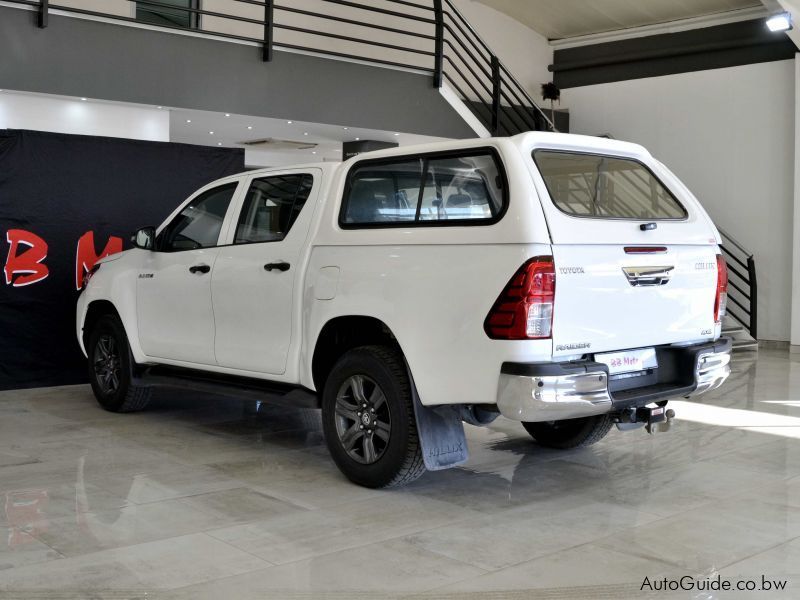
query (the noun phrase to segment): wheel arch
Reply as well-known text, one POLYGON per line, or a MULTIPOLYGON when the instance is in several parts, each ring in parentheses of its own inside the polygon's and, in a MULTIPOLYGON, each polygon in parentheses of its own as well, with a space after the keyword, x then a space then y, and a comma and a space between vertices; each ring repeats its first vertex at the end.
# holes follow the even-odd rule
POLYGON ((367 345, 387 345, 398 349, 402 354, 403 350, 397 338, 389 326, 378 318, 362 315, 344 315, 329 319, 320 330, 315 342, 311 363, 311 374, 315 389, 319 392, 323 389, 326 379, 337 360, 346 352, 354 348, 367 345))
POLYGON ((99 299, 93 301, 88 305, 85 316, 83 321, 81 334, 84 348, 88 348, 88 338, 94 326, 101 317, 108 315, 116 316, 120 321, 125 330, 125 325, 118 311, 112 302, 103 299, 99 299))

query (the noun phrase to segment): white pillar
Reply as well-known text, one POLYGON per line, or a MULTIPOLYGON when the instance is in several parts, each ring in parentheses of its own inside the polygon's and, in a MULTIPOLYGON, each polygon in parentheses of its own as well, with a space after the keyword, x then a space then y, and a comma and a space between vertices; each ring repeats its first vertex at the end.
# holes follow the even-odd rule
POLYGON ((792 256, 792 284, 791 307, 791 343, 793 352, 800 352, 800 54, 795 54, 795 79, 794 84, 795 92, 794 105, 795 109, 794 130, 794 173, 792 256))

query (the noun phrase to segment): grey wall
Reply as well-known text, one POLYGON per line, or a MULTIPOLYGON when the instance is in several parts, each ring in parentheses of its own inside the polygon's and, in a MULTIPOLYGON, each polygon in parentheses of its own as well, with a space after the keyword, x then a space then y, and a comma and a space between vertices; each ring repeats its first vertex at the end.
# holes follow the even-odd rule
POLYGON ((473 132, 434 88, 430 76, 286 52, 276 52, 272 63, 262 63, 260 47, 54 15, 50 15, 49 28, 36 28, 34 12, 0 6, 0 88, 92 98, 334 124, 456 138, 475 137, 473 132))

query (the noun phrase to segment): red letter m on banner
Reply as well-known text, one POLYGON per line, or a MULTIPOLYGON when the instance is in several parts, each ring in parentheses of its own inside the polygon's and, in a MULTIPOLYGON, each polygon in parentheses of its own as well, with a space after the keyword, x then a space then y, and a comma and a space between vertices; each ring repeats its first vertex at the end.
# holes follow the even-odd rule
POLYGON ((123 240, 118 237, 110 237, 104 249, 99 254, 95 254, 94 236, 92 231, 89 231, 79 238, 77 248, 75 278, 76 289, 79 290, 83 287, 83 280, 84 274, 92 269, 98 260, 115 253, 121 252, 123 248, 123 240))

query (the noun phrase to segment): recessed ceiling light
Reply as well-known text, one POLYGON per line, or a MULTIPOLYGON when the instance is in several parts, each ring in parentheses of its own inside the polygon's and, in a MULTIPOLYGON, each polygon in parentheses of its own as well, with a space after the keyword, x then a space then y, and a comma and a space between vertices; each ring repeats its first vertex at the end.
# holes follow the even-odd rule
POLYGON ((216 145, 221 146, 224 144, 222 142, 217 142, 219 143, 216 145))
POLYGON ((360 137, 356 137, 355 139, 356 141, 360 141, 360 137))
POLYGON ((210 136, 211 135, 214 135, 214 131, 209 131, 210 136))
POLYGON ((350 128, 346 127, 343 127, 344 130, 348 130, 350 128))
POLYGON ((289 120, 288 122, 287 120, 287 124, 293 124, 293 121, 289 120))
POLYGON ((397 133, 394 133, 394 136, 398 136, 401 134, 397 133))
POLYGON ((190 123, 192 122, 191 119, 187 119, 186 122, 186 123, 190 123))
POLYGON ((81 100, 81 101, 85 101, 84 102, 88 100, 86 97, 82 97, 81 100))
POLYGON ((225 113, 225 116, 226 118, 231 116, 230 113, 225 113))
POLYGON ((248 130, 252 130, 253 128, 252 126, 248 126, 247 128, 248 130))
POLYGON ((317 152, 316 151, 312 151, 312 154, 317 154, 317 152))
POLYGON ((304 132, 303 134, 304 136, 308 136, 309 135, 308 132, 304 132))
POLYGON ((161 106, 157 106, 157 109, 163 109, 163 107, 161 106))

